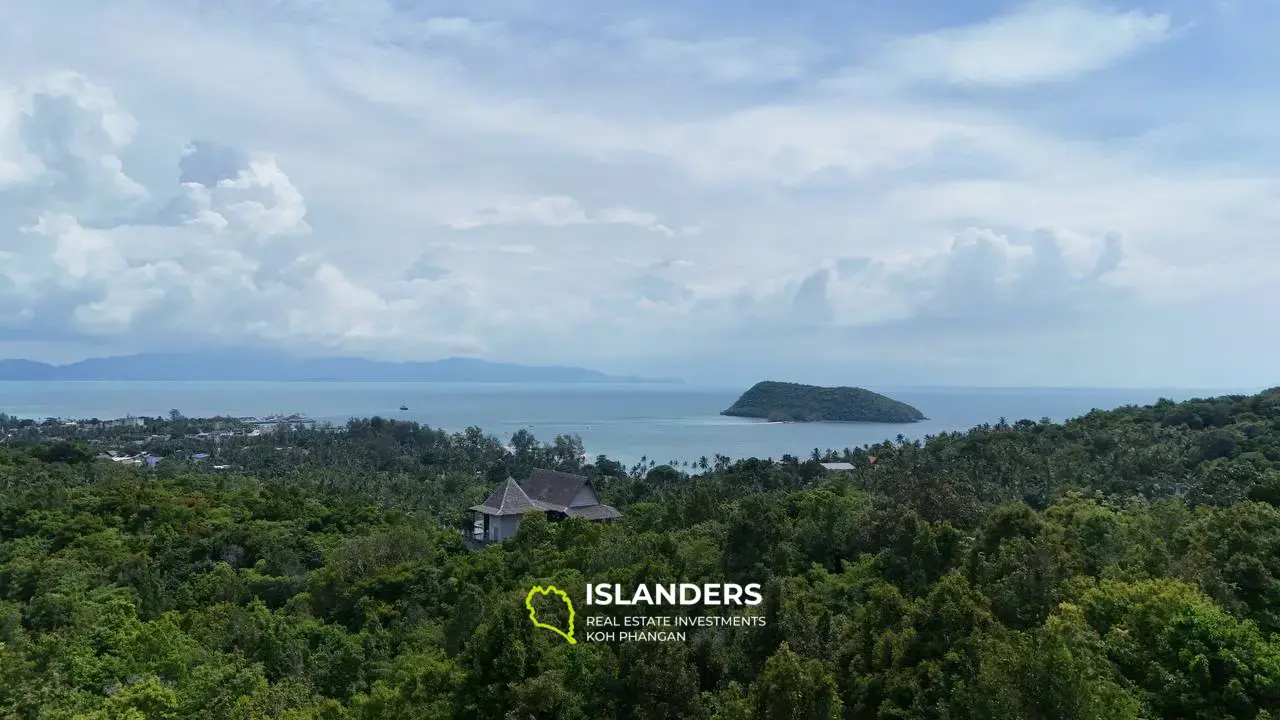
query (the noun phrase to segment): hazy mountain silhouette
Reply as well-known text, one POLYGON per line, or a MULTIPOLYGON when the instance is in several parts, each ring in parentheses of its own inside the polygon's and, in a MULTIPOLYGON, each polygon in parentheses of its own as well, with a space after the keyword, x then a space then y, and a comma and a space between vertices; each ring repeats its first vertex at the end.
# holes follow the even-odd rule
POLYGON ((540 382, 563 383, 680 382, 672 379, 655 380, 625 376, 614 376, 584 368, 556 366, 529 366, 457 357, 427 362, 385 362, 353 357, 309 358, 258 351, 209 351, 186 353, 149 353, 89 359, 63 365, 54 365, 22 359, 0 360, 0 381, 53 381, 76 380, 127 381, 396 381, 443 382, 540 382))

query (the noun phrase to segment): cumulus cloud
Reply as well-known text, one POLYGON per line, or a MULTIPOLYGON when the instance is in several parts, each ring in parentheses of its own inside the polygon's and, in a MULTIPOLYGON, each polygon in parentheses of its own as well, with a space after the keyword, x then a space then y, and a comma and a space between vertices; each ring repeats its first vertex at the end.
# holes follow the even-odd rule
POLYGON ((971 330, 1025 328, 1039 325, 1054 326, 1063 319, 1075 316, 1101 317, 1111 301, 1121 299, 1106 282, 1108 274, 1118 266, 1122 258, 1122 246, 1117 235, 1108 235, 1095 244, 1097 255, 1091 266, 1076 271, 1070 266, 1060 239, 1049 231, 1034 231, 1021 241, 987 230, 969 229, 956 238, 945 257, 937 282, 917 314, 921 318, 963 323, 971 330))
POLYGON ((259 338, 330 342, 335 337, 378 337, 378 329, 406 310, 351 282, 340 269, 318 258, 297 255, 305 246, 293 243, 275 252, 259 252, 261 242, 308 233, 306 202, 288 177, 269 155, 250 156, 216 143, 192 143, 176 162, 180 182, 174 200, 152 219, 140 218, 123 199, 145 199, 151 194, 126 175, 117 155, 132 142, 135 120, 113 102, 110 93, 80 76, 60 74, 35 81, 24 93, 30 100, 21 119, 24 157, 34 157, 33 170, 9 189, 19 197, 41 197, 45 208, 31 224, 10 228, 3 267, 7 304, 24 310, 8 317, 11 326, 34 322, 90 335, 127 335, 158 331, 183 332, 199 328, 232 342, 259 338), (89 226, 81 217, 87 214, 95 221, 89 226))
POLYGON ((147 199, 147 190, 124 173, 119 151, 132 140, 137 127, 133 118, 119 108, 111 92, 70 71, 43 76, 6 90, 0 104, 0 127, 7 129, 7 142, 0 142, 0 150, 6 151, 0 164, 8 191, 17 194, 17 202, 28 202, 38 197, 43 206, 54 205, 88 215, 110 214, 147 199))
POLYGON ((705 299, 700 310, 713 312, 724 302, 735 303, 745 310, 743 329, 761 325, 800 325, 829 330, 850 329, 907 331, 924 327, 941 328, 952 334, 997 334, 1043 328, 1054 333, 1066 322, 1103 319, 1108 308, 1127 299, 1129 289, 1114 285, 1111 275, 1124 258, 1121 239, 1112 233, 1099 238, 1063 237, 1051 231, 1041 230, 1008 235, 984 228, 969 228, 957 234, 946 246, 930 251, 883 259, 863 258, 836 258, 754 292, 705 299))
POLYGON ((179 173, 179 182, 183 184, 193 183, 206 187, 213 187, 224 181, 233 181, 238 178, 242 170, 249 165, 249 159, 235 149, 212 141, 196 140, 188 144, 178 165, 179 173))
POLYGON ((191 221, 207 224, 217 229, 241 232, 260 238, 289 233, 307 232, 310 228, 305 224, 306 206, 302 196, 272 158, 268 156, 257 156, 232 179, 221 179, 212 187, 196 183, 183 184, 198 211, 191 221))

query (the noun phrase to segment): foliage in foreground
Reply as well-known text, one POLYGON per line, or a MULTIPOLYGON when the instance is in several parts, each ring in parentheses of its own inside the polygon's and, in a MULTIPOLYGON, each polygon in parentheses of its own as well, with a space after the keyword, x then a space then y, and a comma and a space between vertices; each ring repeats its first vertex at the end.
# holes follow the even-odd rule
POLYGON ((491 718, 761 719, 904 718, 1271 718, 1280 702, 1280 390, 1257 395, 1098 412, 1063 425, 1029 421, 833 454, 859 466, 850 475, 825 475, 814 460, 713 462, 695 476, 664 466, 626 471, 602 458, 586 469, 627 517, 616 526, 526 520, 512 542, 473 553, 450 526, 500 478, 540 464, 576 468, 573 443, 539 447, 521 435, 513 458, 479 432, 455 435, 388 421, 355 421, 341 434, 299 434, 286 441, 306 454, 251 447, 244 454, 248 472, 226 475, 175 462, 144 470, 92 460, 92 453, 35 443, 0 452, 0 716, 97 720, 191 718, 380 719, 491 718), (521 608, 529 585, 548 583, 578 591, 587 582, 763 582, 767 626, 693 631, 686 643, 568 643, 529 624, 521 608))

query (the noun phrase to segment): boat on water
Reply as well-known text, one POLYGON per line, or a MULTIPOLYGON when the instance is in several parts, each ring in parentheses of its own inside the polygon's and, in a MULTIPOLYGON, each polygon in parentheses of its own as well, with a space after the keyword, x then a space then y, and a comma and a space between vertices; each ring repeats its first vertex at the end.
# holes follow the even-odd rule
POLYGON ((400 411, 404 411, 408 410, 408 407, 407 406, 402 404, 399 408, 400 411))

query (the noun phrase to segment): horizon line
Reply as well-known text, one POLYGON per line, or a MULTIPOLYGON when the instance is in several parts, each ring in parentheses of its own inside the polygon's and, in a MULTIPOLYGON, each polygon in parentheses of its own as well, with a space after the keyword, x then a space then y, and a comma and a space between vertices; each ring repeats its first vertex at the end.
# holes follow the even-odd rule
MULTIPOLYGON (((35 379, 0 378, 0 383, 162 383, 319 384, 363 383, 446 385, 485 385, 593 387, 614 386, 631 388, 658 385, 679 385, 685 390, 741 391, 743 384, 712 383, 678 378, 657 378, 610 376, 602 379, 566 380, 434 380, 414 378, 288 378, 259 379, 87 378, 35 379)), ((1209 391, 1217 393, 1232 393, 1257 394, 1280 385, 1229 386, 1164 384, 1160 385, 1043 385, 1027 384, 1007 385, 954 383, 950 384, 892 384, 870 383, 863 385, 826 385, 818 383, 799 383, 823 387, 860 387, 866 389, 889 391, 960 390, 1109 391, 1209 391)))

